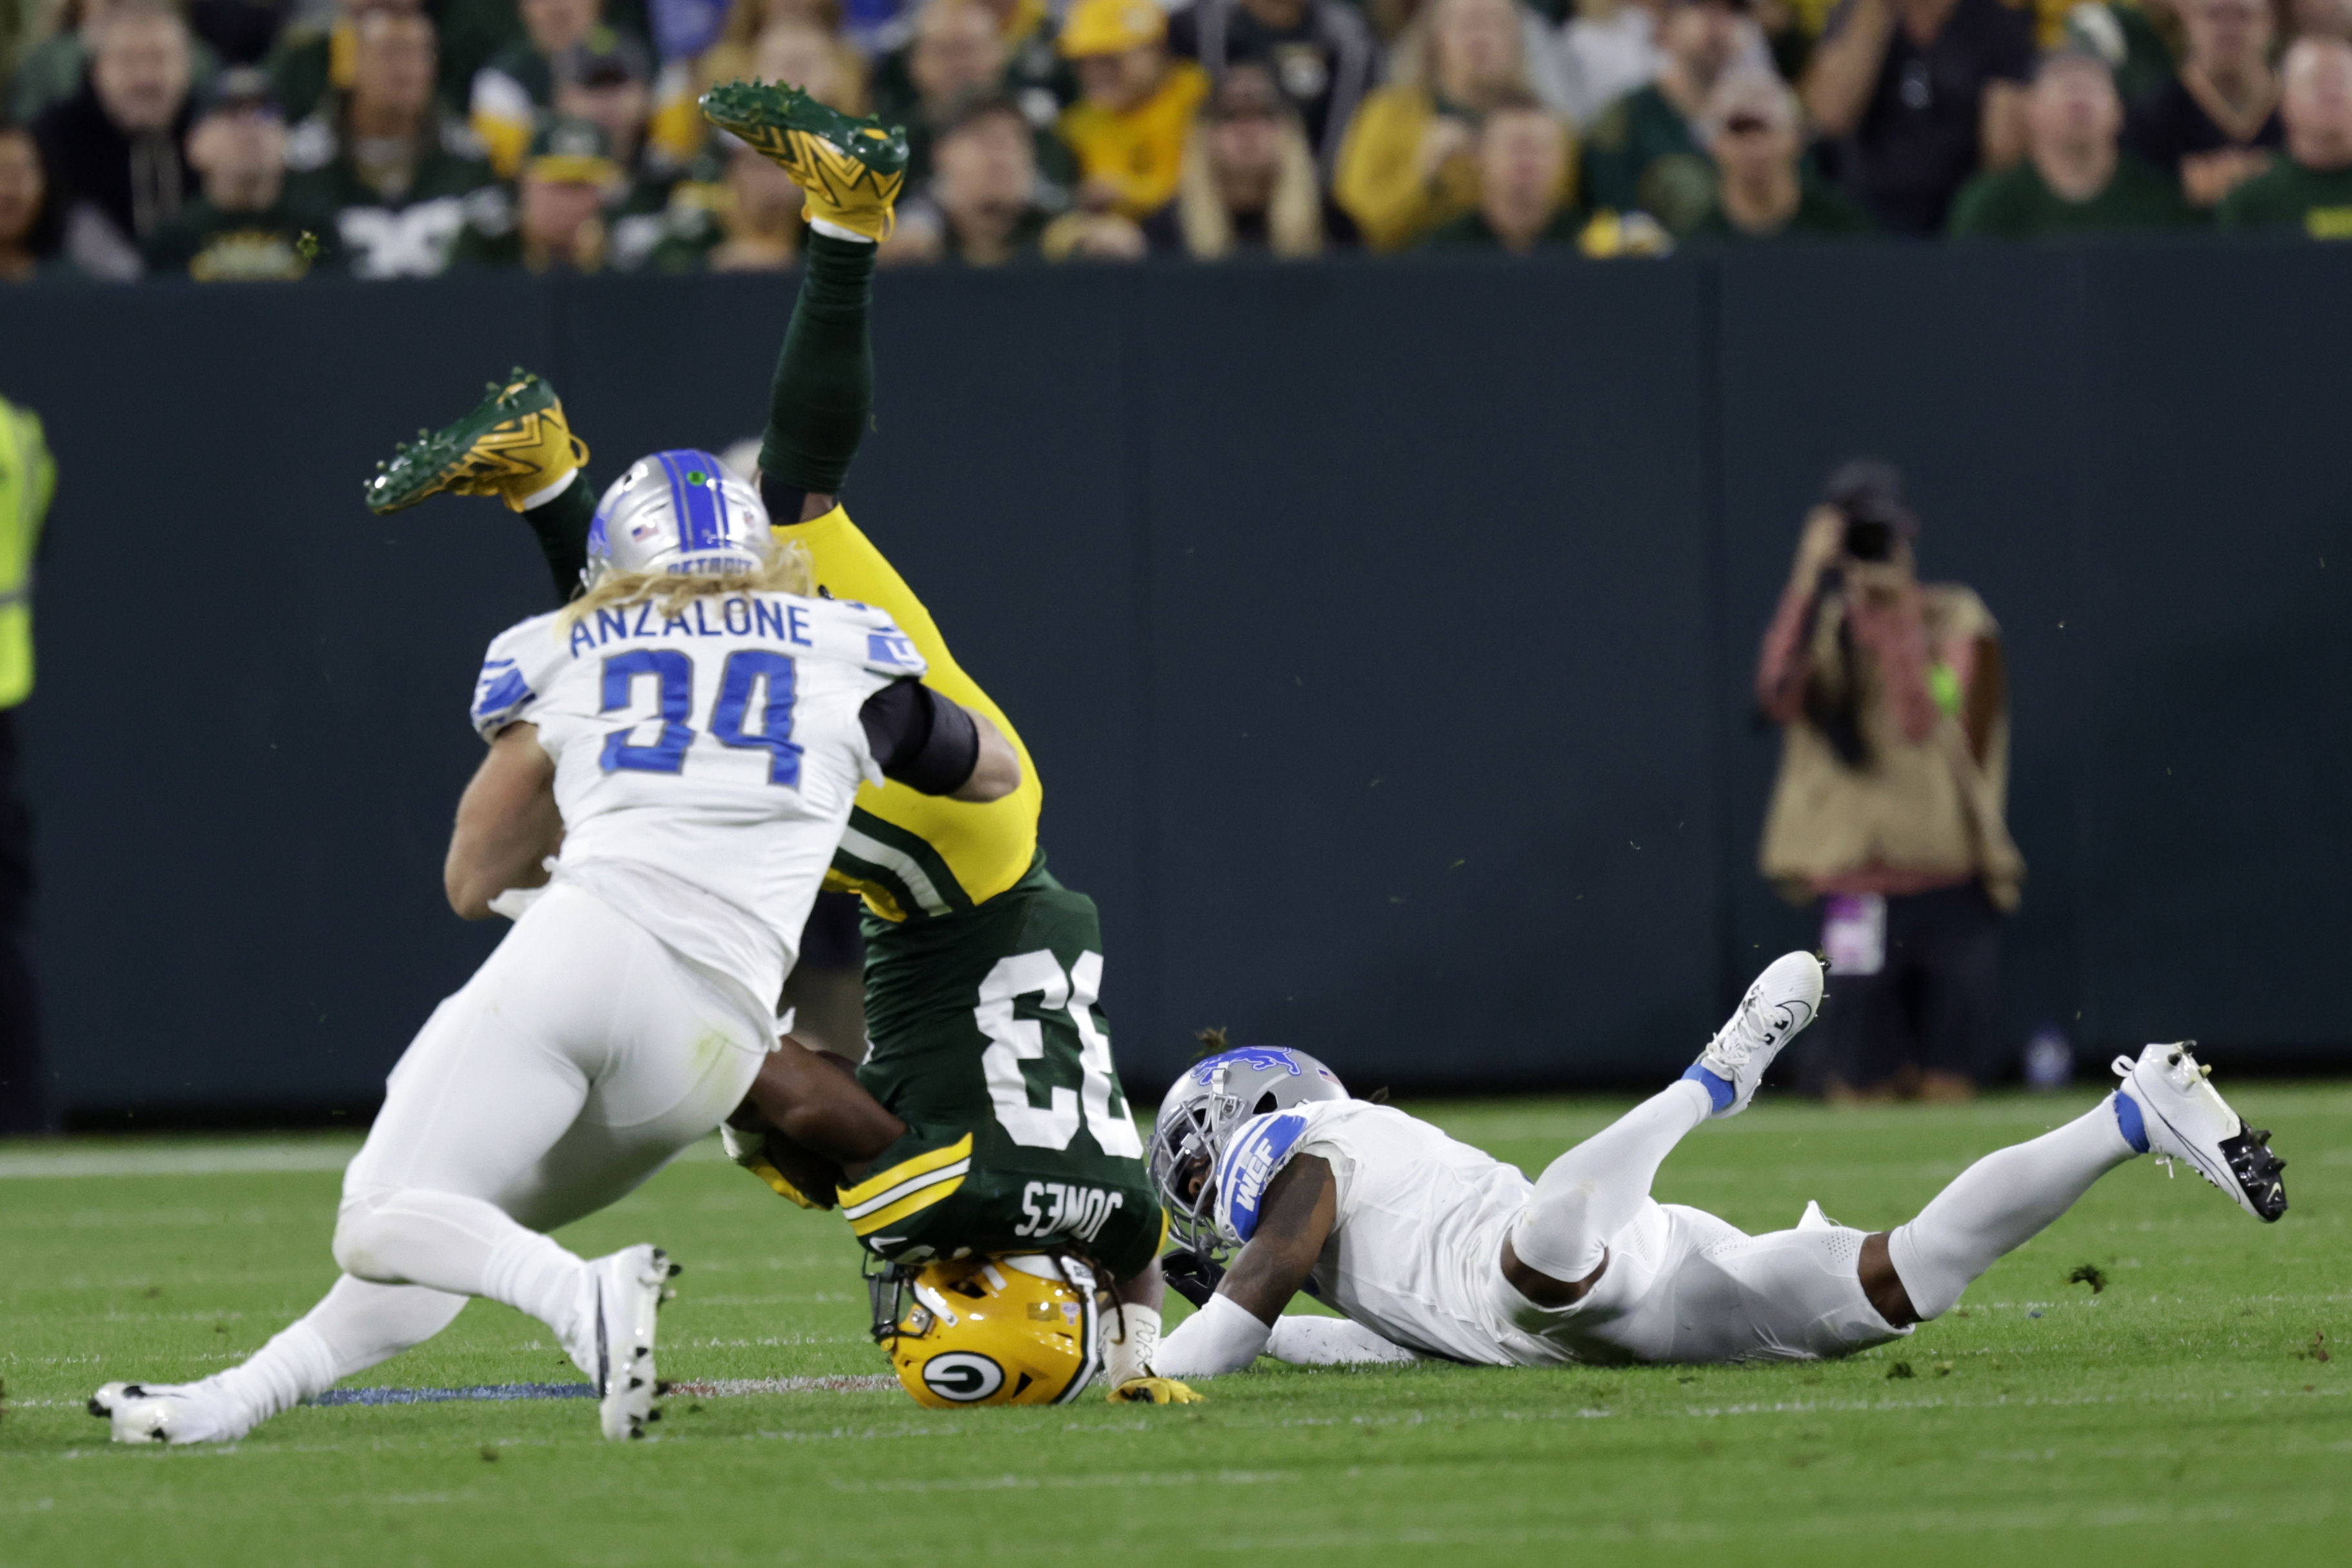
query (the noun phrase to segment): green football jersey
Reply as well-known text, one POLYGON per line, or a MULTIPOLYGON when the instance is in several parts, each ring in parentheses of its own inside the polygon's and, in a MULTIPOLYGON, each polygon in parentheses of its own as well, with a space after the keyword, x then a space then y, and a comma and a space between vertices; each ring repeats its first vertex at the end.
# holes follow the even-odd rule
POLYGON ((1165 1218, 1147 1176, 1140 1142, 1112 1063, 1107 1020, 1097 1002, 1102 974, 1100 924, 1091 899, 1058 885, 1039 860, 1017 885, 978 907, 940 919, 897 923, 868 917, 866 992, 870 1053, 858 1079, 910 1131, 876 1161, 867 1177, 838 1193, 845 1216, 869 1252, 894 1262, 1070 1247, 1128 1279, 1156 1258, 1164 1238, 1165 1218))

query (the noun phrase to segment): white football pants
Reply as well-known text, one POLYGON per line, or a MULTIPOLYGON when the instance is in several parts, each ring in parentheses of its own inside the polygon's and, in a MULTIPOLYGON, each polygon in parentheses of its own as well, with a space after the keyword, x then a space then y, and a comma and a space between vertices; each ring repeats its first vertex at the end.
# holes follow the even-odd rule
MULTIPOLYGON (((1490 1282, 1491 1304, 1505 1321, 1570 1360, 1698 1363, 1838 1357, 1911 1332, 1887 1323, 1863 1292, 1857 1267, 1866 1233, 1828 1221, 1813 1205, 1796 1228, 1751 1237, 1712 1214, 1652 1200, 1649 1191, 1665 1154, 1709 1112, 1705 1090, 1683 1079, 1551 1163, 1510 1229, 1512 1247, 1522 1261, 1556 1279, 1584 1279, 1606 1257, 1607 1268, 1589 1295, 1562 1310, 1536 1307, 1506 1281, 1497 1264, 1490 1282)), ((2099 1176, 2135 1155, 2117 1128, 2111 1099, 2042 1137, 1991 1153, 1967 1169, 1915 1219, 1890 1234, 1891 1260, 1917 1313, 1929 1320, 1950 1309, 1969 1282, 2062 1215, 2099 1176)))
POLYGON ((472 1295, 501 1300, 547 1322, 568 1351, 578 1342, 586 1264, 541 1234, 612 1205, 715 1127, 740 1103, 773 1039, 773 1019, 740 984, 687 960, 593 894, 559 884, 536 900, 470 982, 436 1009, 390 1075, 384 1106, 346 1173, 333 1249, 346 1278, 308 1315, 243 1365, 218 1376, 257 1422, 441 1331, 472 1295))

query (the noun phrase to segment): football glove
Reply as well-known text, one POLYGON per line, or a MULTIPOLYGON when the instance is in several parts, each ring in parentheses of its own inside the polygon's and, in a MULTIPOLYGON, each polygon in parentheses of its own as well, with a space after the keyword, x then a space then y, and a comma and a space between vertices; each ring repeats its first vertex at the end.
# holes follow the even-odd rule
POLYGON ((1206 1398, 1181 1381, 1152 1375, 1148 1375, 1130 1379, 1112 1388, 1108 1394, 1108 1403, 1146 1403, 1160 1405, 1206 1403, 1206 1398))
POLYGON ((746 1132, 722 1122, 720 1129, 723 1145, 731 1161, 761 1179, 778 1194, 805 1209, 833 1209, 836 1204, 832 1189, 814 1182, 804 1184, 787 1174, 782 1162, 774 1157, 768 1131, 746 1132))
POLYGON ((1168 1285, 1197 1308, 1202 1307, 1213 1294, 1225 1271, 1223 1266, 1202 1254, 1181 1249, 1164 1255, 1160 1260, 1163 1276, 1168 1285))

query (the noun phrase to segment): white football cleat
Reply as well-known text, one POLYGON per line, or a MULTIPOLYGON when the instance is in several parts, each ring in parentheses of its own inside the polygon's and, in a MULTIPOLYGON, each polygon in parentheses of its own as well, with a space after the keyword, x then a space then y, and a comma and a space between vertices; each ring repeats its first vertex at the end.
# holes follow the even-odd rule
POLYGON ((129 1444, 184 1444, 235 1441, 251 1427, 228 1399, 202 1383, 185 1385, 117 1382, 105 1384, 93 1394, 87 1406, 91 1415, 110 1419, 111 1441, 129 1444))
MULTIPOLYGON (((2151 1153, 2185 1163, 2258 1219, 2274 1223, 2289 1206, 2280 1173, 2286 1163, 2268 1148, 2269 1131, 2252 1130, 2208 1082, 2210 1068, 2200 1065, 2191 1054, 2195 1041, 2147 1045, 2137 1060, 2119 1055, 2111 1065, 2122 1080, 2116 1095, 2137 1111, 2142 1133, 2151 1153)), ((2118 1120, 2127 1122, 2127 1113, 2119 1106, 2118 1120)))
POLYGON ((1774 961, 1751 984, 1738 1009, 1683 1077, 1700 1082, 1714 1101, 1713 1120, 1739 1114, 1751 1101, 1765 1071, 1779 1051, 1818 1016, 1825 984, 1823 963, 1810 952, 1792 952, 1774 961))
POLYGON ((646 1426, 660 1418, 652 1404, 658 1391, 654 1351, 658 1306, 675 1295, 667 1281, 682 1271, 659 1247, 641 1244, 589 1262, 589 1282, 593 1300, 582 1329, 584 1342, 574 1350, 574 1357, 589 1374, 599 1396, 602 1432, 609 1441, 644 1437, 646 1426))

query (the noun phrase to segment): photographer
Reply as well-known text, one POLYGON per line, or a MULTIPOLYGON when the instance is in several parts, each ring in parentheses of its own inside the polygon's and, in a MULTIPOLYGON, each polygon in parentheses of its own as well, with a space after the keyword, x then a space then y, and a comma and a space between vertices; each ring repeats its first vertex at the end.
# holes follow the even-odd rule
POLYGON ((1972 1095, 1995 1001, 1999 919, 2018 902, 2024 866, 2003 824, 2009 738, 2005 683, 1998 626, 1973 591, 1960 584, 1920 584, 1913 555, 1919 523, 1902 500, 1900 474, 1884 464, 1853 461, 1832 474, 1823 501, 1809 513, 1791 578, 1764 642, 1756 684, 1761 713, 1784 731, 1783 758, 1764 828, 1760 868, 1794 902, 1820 901, 1832 970, 1822 1025, 1801 1071, 1808 1087, 1837 1099, 1964 1099, 1972 1095))

